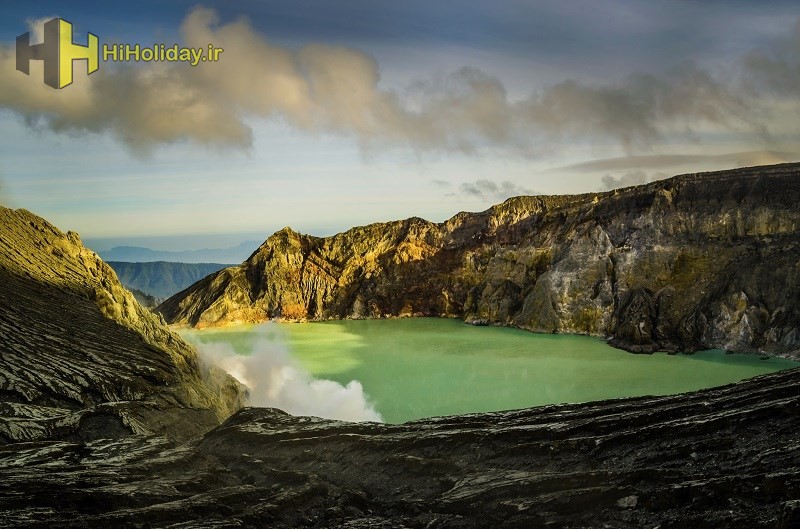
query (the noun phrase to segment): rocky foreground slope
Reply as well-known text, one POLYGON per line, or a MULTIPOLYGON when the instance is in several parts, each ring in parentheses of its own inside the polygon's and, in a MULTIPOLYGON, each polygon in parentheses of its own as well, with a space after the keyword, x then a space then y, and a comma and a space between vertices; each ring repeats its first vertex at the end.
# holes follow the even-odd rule
POLYGON ((509 325, 540 332, 581 333, 611 337, 613 344, 638 352, 723 348, 735 351, 758 351, 800 358, 800 164, 787 164, 681 176, 645 185, 602 193, 568 196, 529 196, 512 198, 481 213, 460 213, 440 225, 417 218, 360 227, 326 238, 302 235, 287 228, 274 234, 241 266, 222 270, 167 300, 158 309, 168 322, 200 327, 279 318, 290 320, 428 315, 458 316, 470 322, 509 325))
POLYGON ((140 436, 84 442, 40 442, 0 446, 0 527, 297 528, 399 529, 408 528, 631 528, 786 529, 800 526, 800 375, 798 369, 760 377, 736 385, 687 395, 635 399, 433 419, 399 425, 357 424, 287 416, 278 410, 249 408, 241 411, 196 444, 178 445, 162 438, 140 436))
POLYGON ((86 440, 101 437, 115 437, 139 433, 156 433, 183 440, 209 431, 242 405, 244 396, 237 382, 216 368, 202 370, 195 351, 164 325, 160 318, 138 304, 130 293, 121 286, 111 268, 84 246, 75 232, 64 234, 44 220, 24 210, 12 210, 0 207, 0 404, 0 443, 54 439, 86 440))

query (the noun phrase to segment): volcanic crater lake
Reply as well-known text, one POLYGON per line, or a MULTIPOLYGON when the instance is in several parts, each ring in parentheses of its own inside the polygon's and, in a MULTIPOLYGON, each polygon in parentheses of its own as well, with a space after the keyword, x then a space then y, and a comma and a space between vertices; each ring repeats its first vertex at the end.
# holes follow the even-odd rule
POLYGON ((636 355, 610 347, 601 339, 583 336, 538 334, 511 328, 469 326, 458 320, 430 318, 271 324, 185 332, 187 337, 199 344, 227 343, 239 355, 253 354, 255 340, 266 340, 287 348, 289 354, 316 378, 332 380, 346 386, 352 380, 359 380, 369 401, 388 423, 397 423, 433 416, 514 409, 558 403, 573 403, 622 397, 671 394, 722 385, 758 375, 799 366, 798 362, 777 358, 761 359, 760 355, 728 354, 720 350, 701 351, 691 355, 658 353, 651 355, 636 355))

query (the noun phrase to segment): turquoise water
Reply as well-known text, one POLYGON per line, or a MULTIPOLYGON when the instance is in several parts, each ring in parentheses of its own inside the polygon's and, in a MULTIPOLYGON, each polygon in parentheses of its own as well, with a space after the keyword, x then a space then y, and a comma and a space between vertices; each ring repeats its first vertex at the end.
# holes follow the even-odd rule
POLYGON ((190 331, 189 336, 197 342, 230 344, 238 354, 249 355, 257 339, 284 345, 290 354, 316 378, 329 379, 345 385, 352 380, 359 380, 369 400, 386 421, 395 423, 431 416, 512 409, 556 403, 579 402, 631 396, 670 394, 721 385, 757 375, 799 366, 797 362, 774 358, 763 360, 757 355, 726 354, 718 349, 689 355, 635 355, 608 346, 603 340, 582 336, 534 334, 516 329, 492 327, 473 327, 456 320, 429 318, 351 321, 243 326, 219 330, 190 331))

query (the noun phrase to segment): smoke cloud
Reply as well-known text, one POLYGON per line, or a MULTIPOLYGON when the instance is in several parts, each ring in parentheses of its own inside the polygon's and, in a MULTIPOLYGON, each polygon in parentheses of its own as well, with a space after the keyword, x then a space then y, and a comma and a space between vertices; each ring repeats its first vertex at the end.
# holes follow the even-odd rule
POLYGON ((796 34, 778 49, 751 53, 738 65, 742 72, 759 74, 760 83, 731 83, 689 63, 663 76, 636 74, 615 84, 594 85, 568 80, 513 101, 500 80, 474 68, 463 68, 446 75, 413 83, 406 91, 394 91, 381 87, 379 66, 371 56, 356 50, 318 44, 292 49, 272 44, 243 20, 221 24, 213 10, 198 7, 189 13, 180 28, 185 46, 204 47, 211 43, 225 50, 218 61, 191 68, 182 64, 130 65, 115 67, 106 62, 91 78, 79 74, 74 85, 58 92, 15 71, 13 44, 0 48, 0 108, 13 109, 33 125, 63 131, 111 132, 132 149, 146 151, 155 145, 183 141, 223 147, 250 147, 252 140, 249 118, 279 119, 304 132, 349 135, 365 149, 406 147, 419 151, 455 151, 471 153, 491 148, 532 155, 568 141, 620 146, 629 151, 645 148, 671 132, 731 131, 766 140, 771 109, 753 103, 764 90, 796 101, 799 71, 800 39, 796 34))
POLYGON ((253 331, 256 337, 250 345, 248 355, 239 355, 229 343, 206 343, 192 333, 185 336, 197 349, 202 361, 216 365, 250 388, 250 405, 262 407, 274 407, 294 415, 319 417, 353 422, 368 421, 382 422, 382 417, 369 402, 360 383, 354 380, 345 386, 333 381, 315 378, 290 356, 285 346, 253 331))

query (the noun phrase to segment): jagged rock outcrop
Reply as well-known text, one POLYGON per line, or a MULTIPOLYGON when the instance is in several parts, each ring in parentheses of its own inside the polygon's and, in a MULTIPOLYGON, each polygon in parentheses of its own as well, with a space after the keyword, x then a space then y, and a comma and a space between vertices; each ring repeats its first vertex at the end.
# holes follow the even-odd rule
POLYGON ((134 288, 128 287, 128 289, 134 297, 139 304, 146 308, 153 309, 157 307, 164 300, 160 300, 151 295, 134 288))
POLYGON ((638 352, 689 350, 712 347, 800 357, 800 164, 786 164, 681 176, 649 184, 602 193, 571 196, 516 197, 480 213, 460 213, 440 225, 417 218, 360 227, 326 238, 302 235, 288 228, 275 233, 241 266, 221 270, 164 302, 158 309, 168 322, 201 327, 279 318, 288 320, 438 315, 462 317, 468 322, 511 325, 539 332, 580 333, 607 336, 614 345, 638 352))
POLYGON ((272 409, 245 408, 195 444, 179 446, 161 438, 139 436, 82 443, 42 442, 0 447, 0 527, 29 528, 107 527, 322 528, 638 528, 796 528, 800 522, 800 447, 796 434, 800 425, 800 370, 794 369, 694 394, 621 400, 429 419, 400 425, 360 424, 294 417, 272 409))
POLYGON ((161 318, 143 307, 119 283, 113 270, 91 251, 83 247, 77 233, 64 234, 44 220, 24 210, 12 210, 0 207, 0 443, 54 439, 88 439, 156 432, 179 440, 198 436, 214 427, 244 404, 243 387, 216 368, 201 368, 195 350, 166 328, 161 318))

